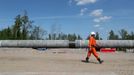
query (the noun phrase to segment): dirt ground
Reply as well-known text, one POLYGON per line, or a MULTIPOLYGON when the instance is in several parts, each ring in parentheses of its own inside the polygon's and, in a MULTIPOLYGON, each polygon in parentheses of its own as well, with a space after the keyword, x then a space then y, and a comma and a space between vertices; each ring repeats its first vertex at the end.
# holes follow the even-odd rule
POLYGON ((122 52, 110 53, 99 53, 104 62, 103 64, 99 64, 98 62, 92 54, 90 61, 90 63, 85 63, 80 61, 83 59, 85 59, 86 55, 87 54, 85 49, 50 49, 43 51, 39 51, 34 49, 28 48, 0 48, 0 75, 134 75, 134 53, 126 53, 122 52))

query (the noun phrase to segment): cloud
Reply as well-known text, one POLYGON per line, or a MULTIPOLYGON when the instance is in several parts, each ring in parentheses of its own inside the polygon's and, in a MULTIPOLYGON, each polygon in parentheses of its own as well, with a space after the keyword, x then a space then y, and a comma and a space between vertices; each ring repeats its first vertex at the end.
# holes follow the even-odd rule
POLYGON ((71 5, 73 1, 74 0, 69 0, 69 4, 71 7, 71 5))
POLYGON ((80 15, 82 16, 89 10, 86 8, 84 8, 80 10, 80 15))
MULTIPOLYGON (((76 3, 76 5, 85 5, 93 3, 96 3, 97 0, 74 0, 76 3)), ((73 0, 71 0, 71 1, 72 1, 73 0)))
POLYGON ((98 23, 102 21, 101 20, 97 18, 96 17, 93 21, 98 23))
POLYGON ((109 16, 101 16, 103 17, 96 18, 92 21, 99 23, 100 22, 104 22, 111 19, 113 17, 109 16))
POLYGON ((90 16, 94 17, 93 18, 93 22, 95 22, 94 28, 95 27, 96 28, 103 29, 102 24, 102 23, 106 22, 106 21, 111 19, 113 17, 111 16, 107 16, 103 13, 103 9, 95 9, 97 10, 93 10, 90 14, 90 16))
POLYGON ((103 10, 104 9, 96 9, 98 10, 93 10, 90 14, 91 16, 98 17, 102 16, 103 10))
POLYGON ((98 24, 94 25, 94 27, 101 27, 99 26, 101 25, 98 24))
POLYGON ((94 10, 90 13, 91 14, 89 15, 94 17, 93 21, 97 23, 102 22, 104 22, 111 19, 113 17, 111 16, 105 16, 103 13, 103 9, 98 9, 94 10))
POLYGON ((108 20, 112 18, 111 16, 105 16, 98 18, 103 21, 108 20))

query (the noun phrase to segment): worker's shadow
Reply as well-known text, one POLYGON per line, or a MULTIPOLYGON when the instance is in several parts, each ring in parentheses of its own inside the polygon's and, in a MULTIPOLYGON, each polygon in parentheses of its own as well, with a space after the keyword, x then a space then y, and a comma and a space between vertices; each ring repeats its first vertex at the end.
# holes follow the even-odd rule
POLYGON ((91 61, 87 62, 86 60, 81 60, 81 62, 85 63, 89 63, 98 64, 100 63, 96 62, 91 61))

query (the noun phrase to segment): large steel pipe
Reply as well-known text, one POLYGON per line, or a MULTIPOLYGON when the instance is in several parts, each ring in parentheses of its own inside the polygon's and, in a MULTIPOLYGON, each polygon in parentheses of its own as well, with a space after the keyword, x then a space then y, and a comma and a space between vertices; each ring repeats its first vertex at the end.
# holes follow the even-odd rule
MULTIPOLYGON (((44 48, 42 47, 51 48, 87 48, 89 43, 88 40, 78 40, 74 41, 62 40, 0 40, 0 47, 18 47, 33 48, 31 47, 38 48, 44 48)), ((97 40, 97 44, 99 47, 106 48, 116 48, 120 47, 125 48, 134 48, 134 40, 97 40)))
POLYGON ((45 48, 43 47, 50 48, 68 48, 69 46, 69 41, 67 40, 0 40, 0 47, 15 47, 28 48, 45 48))
MULTIPOLYGON (((134 40, 97 40, 97 43, 98 47, 105 48, 134 48, 134 40)), ((74 46, 82 48, 88 47, 88 45, 89 41, 87 40, 76 40, 75 43, 76 45, 74 46)))

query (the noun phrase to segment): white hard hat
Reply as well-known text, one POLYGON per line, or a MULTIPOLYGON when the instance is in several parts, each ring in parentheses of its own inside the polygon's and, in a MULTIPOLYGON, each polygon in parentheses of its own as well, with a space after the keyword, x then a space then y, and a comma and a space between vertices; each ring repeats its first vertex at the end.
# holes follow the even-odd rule
POLYGON ((95 32, 91 32, 91 35, 96 35, 96 33, 95 32))

